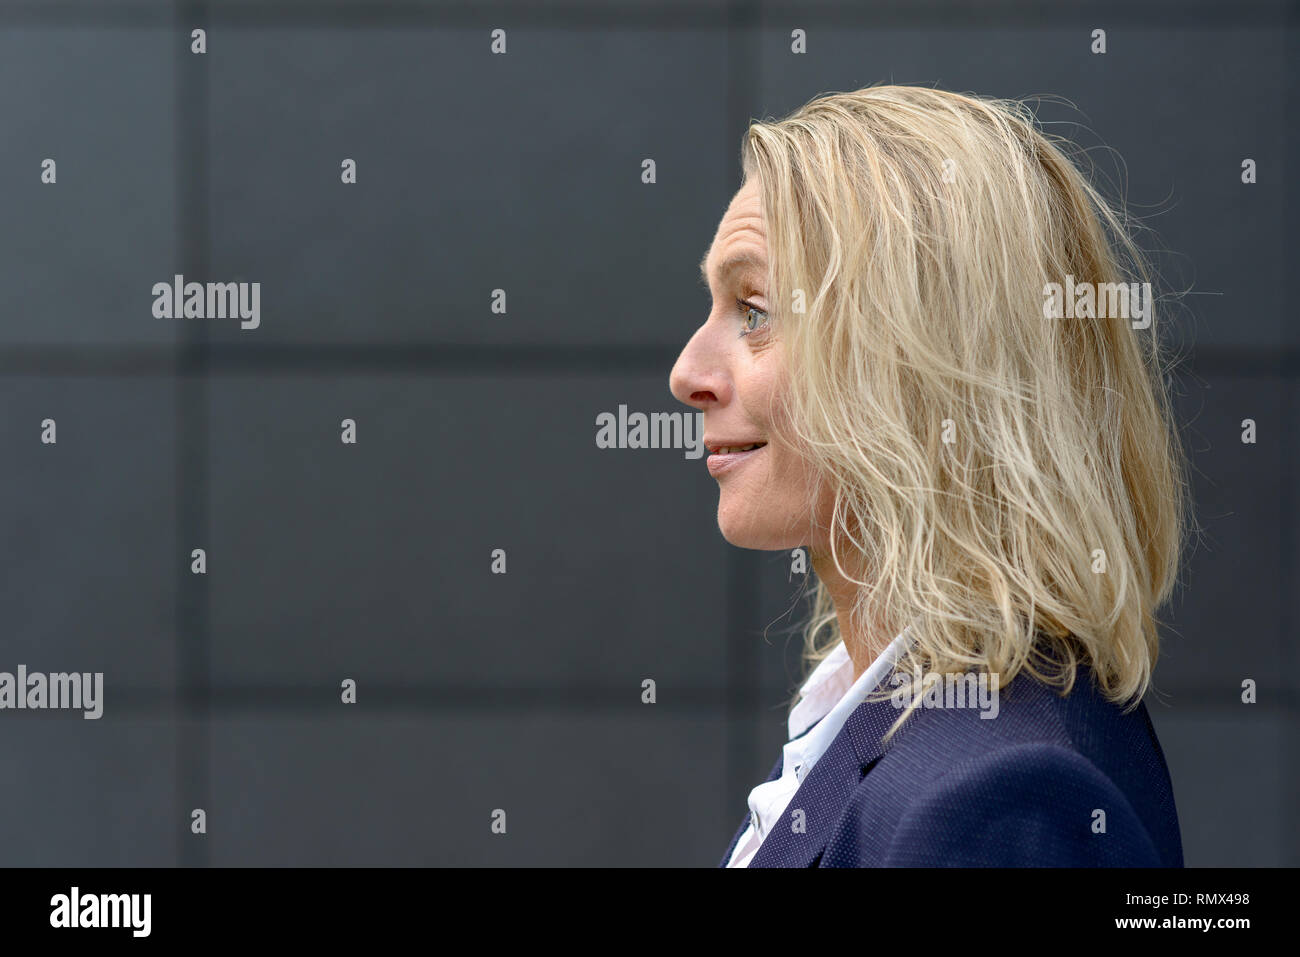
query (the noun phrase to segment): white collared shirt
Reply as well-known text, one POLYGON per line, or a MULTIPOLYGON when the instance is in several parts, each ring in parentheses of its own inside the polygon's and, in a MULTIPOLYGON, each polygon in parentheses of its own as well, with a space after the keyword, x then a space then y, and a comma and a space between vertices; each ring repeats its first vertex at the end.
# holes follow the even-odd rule
POLYGON ((779 822, 793 796, 817 760, 824 754, 851 714, 868 694, 877 688, 891 670, 908 634, 905 628, 857 680, 853 680, 853 663, 842 640, 818 665, 800 689, 800 697, 788 719, 789 740, 783 749, 783 769, 780 778, 759 784, 749 794, 750 823, 738 841, 726 867, 747 867, 766 837, 779 822))

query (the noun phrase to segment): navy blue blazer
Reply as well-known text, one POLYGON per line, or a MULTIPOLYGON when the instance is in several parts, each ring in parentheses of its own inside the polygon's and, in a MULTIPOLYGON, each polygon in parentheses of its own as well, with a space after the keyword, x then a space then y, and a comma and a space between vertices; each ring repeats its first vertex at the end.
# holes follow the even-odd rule
MULTIPOLYGON (((998 716, 981 719, 978 709, 916 709, 886 747, 879 740, 900 713, 889 700, 860 704, 800 785, 779 823, 765 838, 749 867, 964 866, 968 867, 1067 866, 1183 867, 1183 857, 1176 809, 1166 762, 1144 704, 1127 714, 1100 696, 1085 665, 1067 696, 1024 674, 1000 689, 998 716), (797 809, 803 811, 802 829, 795 827, 797 809)), ((724 868, 750 820, 747 813, 719 864, 724 868)), ((767 780, 779 778, 783 762, 779 757, 767 780)))

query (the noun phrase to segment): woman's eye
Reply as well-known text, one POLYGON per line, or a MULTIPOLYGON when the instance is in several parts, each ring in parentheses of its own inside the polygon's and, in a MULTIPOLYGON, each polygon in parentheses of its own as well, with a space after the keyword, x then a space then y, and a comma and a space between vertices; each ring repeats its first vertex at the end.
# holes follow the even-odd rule
POLYGON ((766 325, 769 320, 768 314, 749 303, 742 300, 736 300, 742 312, 741 333, 742 337, 756 331, 766 325))

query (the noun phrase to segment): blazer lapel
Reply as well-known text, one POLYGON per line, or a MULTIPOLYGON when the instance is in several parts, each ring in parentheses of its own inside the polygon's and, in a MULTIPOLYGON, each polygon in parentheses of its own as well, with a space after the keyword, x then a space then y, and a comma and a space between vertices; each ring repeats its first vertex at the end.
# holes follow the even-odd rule
MULTIPOLYGON (((719 868, 726 868, 741 837, 749 825, 753 813, 747 810, 743 820, 733 836, 730 843, 719 864, 719 868)), ((777 779, 782 774, 784 766, 784 753, 782 753, 764 783, 777 779)))
POLYGON ((887 750, 880 740, 900 713, 889 699, 861 704, 854 710, 829 747, 806 776, 783 814, 781 822, 769 833, 750 863, 750 867, 809 867, 817 864, 853 792, 874 764, 887 750), (803 831, 795 831, 795 810, 803 811, 803 831))

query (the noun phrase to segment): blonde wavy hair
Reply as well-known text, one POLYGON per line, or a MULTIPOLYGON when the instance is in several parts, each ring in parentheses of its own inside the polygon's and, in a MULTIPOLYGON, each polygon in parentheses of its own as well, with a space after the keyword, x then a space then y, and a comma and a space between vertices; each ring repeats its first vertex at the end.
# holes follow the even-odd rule
MULTIPOLYGON (((1067 157, 1068 143, 1044 133, 1026 104, 907 86, 879 86, 816 98, 783 120, 750 123, 741 148, 745 178, 757 177, 769 247, 768 296, 789 375, 783 418, 816 477, 812 506, 829 490, 834 502, 830 533, 833 566, 857 587, 851 622, 872 622, 890 636, 911 625, 912 640, 896 666, 901 672, 991 672, 1005 685, 1022 670, 1068 693, 1086 661, 1103 695, 1131 710, 1149 687, 1160 644, 1155 611, 1172 594, 1189 526, 1186 463, 1166 392, 1167 360, 1157 339, 1157 321, 1138 331, 1123 319, 1045 319, 1045 284, 1152 282, 1126 213, 1109 205, 1067 157)), ((817 663, 843 637, 827 588, 816 580, 804 638, 806 667, 817 663)))

